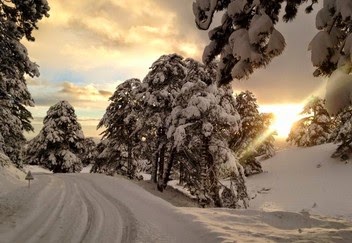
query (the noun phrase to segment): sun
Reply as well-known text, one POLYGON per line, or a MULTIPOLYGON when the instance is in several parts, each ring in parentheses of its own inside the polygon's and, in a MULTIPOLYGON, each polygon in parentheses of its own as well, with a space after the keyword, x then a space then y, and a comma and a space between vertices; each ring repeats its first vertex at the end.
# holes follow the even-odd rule
POLYGON ((260 112, 271 113, 275 114, 274 115, 274 120, 270 127, 271 130, 275 130, 277 132, 277 136, 282 138, 286 138, 288 135, 294 122, 300 119, 301 117, 300 112, 302 111, 303 107, 302 105, 298 104, 278 104, 276 105, 263 105, 259 107, 260 112))

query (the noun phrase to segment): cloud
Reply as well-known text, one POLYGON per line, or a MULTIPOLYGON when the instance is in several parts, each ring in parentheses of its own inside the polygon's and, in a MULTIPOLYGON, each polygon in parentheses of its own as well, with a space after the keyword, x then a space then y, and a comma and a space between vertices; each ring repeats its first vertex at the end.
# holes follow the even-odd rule
POLYGON ((37 41, 33 43, 27 43, 29 47, 31 56, 44 68, 55 65, 69 69, 86 70, 102 67, 116 67, 116 69, 129 69, 131 74, 131 65, 135 68, 137 75, 144 69, 143 76, 148 71, 148 67, 161 55, 176 52, 187 57, 200 58, 204 40, 197 32, 194 25, 191 32, 189 27, 193 25, 193 17, 190 2, 183 1, 184 7, 182 11, 180 7, 177 13, 173 7, 179 5, 177 0, 166 1, 148 0, 132 0, 128 1, 108 0, 84 0, 79 1, 59 0, 53 0, 49 2, 51 7, 50 18, 43 20, 39 25, 39 31, 35 34, 37 41), (182 25, 189 22, 188 28, 183 29, 182 25), (163 2, 170 2, 169 5, 163 2))
POLYGON ((53 105, 62 100, 67 100, 74 108, 77 116, 83 128, 85 136, 98 137, 102 130, 97 131, 96 127, 100 119, 103 115, 109 103, 108 99, 113 93, 107 90, 114 90, 115 84, 121 82, 108 82, 105 84, 77 84, 67 81, 55 83, 48 83, 38 79, 34 79, 30 81, 28 86, 35 100, 36 107, 28 107, 34 118, 33 125, 35 129, 35 133, 26 134, 27 138, 32 138, 39 132, 42 127, 42 121, 45 116, 48 109, 53 105))
POLYGON ((62 90, 61 88, 60 92, 75 97, 80 100, 90 100, 94 101, 102 99, 106 100, 106 97, 110 97, 112 94, 111 92, 103 90, 99 90, 92 85, 81 86, 65 81, 62 85, 62 90))
POLYGON ((99 93, 103 96, 107 97, 111 97, 112 96, 112 92, 101 90, 99 90, 99 93))
MULTIPOLYGON (((30 88, 37 105, 51 105, 61 99, 66 99, 80 107, 93 107, 104 111, 108 102, 108 98, 118 83, 112 80, 125 80, 131 78, 143 79, 152 63, 163 54, 178 53, 186 57, 192 57, 199 60, 203 49, 208 42, 207 31, 197 30, 192 11, 192 0, 131 0, 127 1, 115 0, 50 0, 50 18, 42 20, 39 24, 39 30, 34 32, 37 41, 33 43, 25 43, 33 60, 39 64, 42 76, 40 81, 46 80, 47 84, 35 80, 29 81, 30 88), (34 87, 45 87, 45 91, 34 87)), ((284 35, 288 44, 284 54, 277 58, 265 69, 256 71, 249 80, 232 82, 234 89, 248 89, 254 92, 260 103, 299 102, 321 85, 321 80, 312 78, 312 68, 306 47, 316 31, 314 25, 314 19, 315 13, 308 15, 304 14, 302 8, 297 17, 292 23, 279 23, 277 27, 284 35)), ((215 22, 219 22, 221 14, 217 13, 215 22)))
POLYGON ((30 81, 28 85, 37 106, 49 107, 62 100, 67 100, 73 105, 78 108, 89 108, 105 110, 108 104, 108 99, 112 94, 112 84, 107 85, 95 84, 77 84, 67 81, 60 82, 56 83, 44 83, 39 79, 30 81))

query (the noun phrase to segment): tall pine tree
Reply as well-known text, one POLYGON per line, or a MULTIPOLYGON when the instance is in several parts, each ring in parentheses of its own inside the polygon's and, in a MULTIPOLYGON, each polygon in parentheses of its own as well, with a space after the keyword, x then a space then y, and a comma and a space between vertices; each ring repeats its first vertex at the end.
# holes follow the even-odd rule
POLYGON ((141 131, 144 135, 147 141, 155 146, 154 156, 152 170, 152 181, 158 184, 158 188, 161 192, 163 189, 163 179, 166 161, 168 160, 168 156, 171 156, 170 145, 166 135, 168 127, 167 126, 167 118, 171 115, 174 100, 182 86, 185 82, 185 78, 187 73, 187 68, 183 58, 176 54, 162 55, 151 67, 151 70, 143 80, 145 91, 141 101, 144 108, 143 113, 143 130, 141 131))
POLYGON ((305 147, 318 145, 323 144, 329 142, 331 131, 332 133, 332 121, 325 107, 325 101, 318 97, 312 97, 310 101, 306 104, 301 114, 306 116, 294 123, 292 128, 287 139, 291 143, 301 147, 305 147))
POLYGON ((245 91, 236 95, 236 105, 235 107, 241 118, 241 130, 233 138, 231 145, 232 149, 236 152, 241 164, 244 166, 246 175, 250 175, 260 173, 263 171, 260 163, 256 157, 257 157, 262 155, 268 157, 272 156, 274 152, 273 145, 275 132, 269 129, 272 117, 267 114, 261 114, 259 113, 257 101, 253 93, 249 91, 245 91))
POLYGON ((136 178, 136 173, 135 148, 140 141, 137 132, 141 127, 140 119, 139 115, 140 107, 136 96, 140 90, 141 82, 137 79, 130 79, 117 86, 116 90, 110 99, 111 102, 106 111, 103 117, 99 123, 98 128, 103 126, 106 128, 103 133, 103 140, 105 140, 106 145, 102 152, 107 160, 113 160, 102 164, 105 171, 105 172, 112 173, 116 172, 127 176, 130 178, 136 178), (110 169, 107 168, 107 164, 111 165, 110 169))
POLYGON ((339 144, 338 147, 331 157, 336 158, 341 158, 341 160, 345 160, 349 159, 350 155, 352 152, 352 106, 348 106, 348 107, 344 109, 336 116, 335 121, 336 127, 335 125, 334 130, 332 134, 332 139, 334 142, 339 144))
POLYGON ((85 138, 83 142, 83 151, 81 157, 81 159, 83 166, 87 166, 90 164, 94 164, 94 160, 95 160, 98 154, 97 153, 97 146, 93 138, 91 137, 87 137, 89 138, 85 138))
POLYGON ((232 89, 229 87, 217 88, 216 84, 207 84, 209 77, 214 83, 215 77, 211 75, 215 73, 212 69, 208 69, 198 63, 199 67, 189 73, 187 77, 188 82, 184 84, 174 103, 174 107, 171 116, 171 126, 169 127, 168 136, 172 140, 178 154, 181 158, 180 162, 187 172, 184 181, 191 192, 196 195, 201 205, 208 204, 219 207, 225 206, 234 208, 243 207, 247 207, 247 203, 248 197, 244 180, 244 174, 242 166, 239 165, 232 151, 229 146, 230 139, 238 132, 240 119, 235 107, 235 101, 232 95, 232 89), (231 171, 230 176, 231 186, 229 187, 222 185, 219 180, 219 168, 226 163, 231 171), (206 77, 204 81, 202 77, 206 77))
POLYGON ((43 121, 43 127, 38 135, 29 142, 27 153, 27 159, 30 164, 37 164, 49 169, 55 173, 72 173, 81 171, 82 167, 82 155, 84 151, 84 136, 80 124, 78 123, 74 108, 66 101, 61 101, 49 108, 46 116, 43 121))
POLYGON ((21 149, 26 141, 22 131, 32 131, 33 129, 30 123, 30 119, 32 119, 31 113, 27 110, 25 106, 33 106, 34 104, 26 85, 25 75, 32 77, 39 76, 38 66, 29 59, 27 50, 20 41, 24 38, 30 41, 35 41, 31 31, 38 28, 36 23, 45 16, 48 17, 49 6, 46 0, 18 1, 12 0, 10 1, 1 1, 0 4, 0 66, 0 128, 3 138, 3 150, 18 167, 22 166, 22 158, 21 149))

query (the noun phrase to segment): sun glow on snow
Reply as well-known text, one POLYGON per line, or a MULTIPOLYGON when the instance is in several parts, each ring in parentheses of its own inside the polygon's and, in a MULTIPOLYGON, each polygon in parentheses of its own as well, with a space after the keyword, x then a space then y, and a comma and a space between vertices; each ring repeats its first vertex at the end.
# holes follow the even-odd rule
POLYGON ((298 120, 301 116, 300 113, 303 109, 303 105, 299 104, 277 104, 275 105, 264 105, 260 106, 259 111, 265 113, 273 113, 274 115, 274 120, 271 126, 271 130, 276 130, 278 137, 282 137, 283 138, 287 137, 289 133, 293 123, 298 120))

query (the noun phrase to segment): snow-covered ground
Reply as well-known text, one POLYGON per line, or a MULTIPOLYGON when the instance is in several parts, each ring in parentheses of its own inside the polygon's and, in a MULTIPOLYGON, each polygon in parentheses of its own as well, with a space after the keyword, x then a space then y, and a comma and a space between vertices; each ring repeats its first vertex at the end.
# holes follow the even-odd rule
MULTIPOLYGON (((26 167, 26 170, 31 169, 36 179, 29 190, 24 179, 25 174, 12 167, 0 167, 0 242, 31 242, 64 241, 77 242, 81 240, 93 242, 99 238, 103 243, 119 239, 126 242, 263 242, 352 242, 352 161, 343 162, 329 157, 337 146, 330 144, 309 148, 295 148, 282 151, 272 158, 263 162, 265 173, 247 178, 247 183, 251 197, 250 208, 240 210, 185 207, 177 208, 157 197, 162 197, 173 202, 175 197, 183 197, 175 191, 168 194, 156 193, 150 194, 137 185, 125 179, 89 174, 53 175, 34 167, 26 167)), ((147 189, 148 184, 142 186, 147 189)), ((181 204, 188 205, 181 200, 181 204)))
POLYGON ((35 165, 25 165, 23 169, 27 174, 29 170, 30 171, 33 173, 50 174, 52 174, 52 171, 49 170, 39 166, 35 165))
MULTIPOLYGON (((28 171, 31 171, 33 173, 39 173, 48 174, 52 174, 52 171, 49 170, 39 166, 35 165, 26 165, 24 166, 24 170, 27 174, 28 171)), ((91 163, 89 166, 83 167, 82 171, 79 173, 90 173, 90 171, 92 167, 91 163)))
MULTIPOLYGON (((14 188, 0 195, 0 242, 87 242, 194 242, 217 242, 218 234, 209 231, 199 223, 194 223, 192 216, 182 213, 169 203, 151 194, 132 182, 121 177, 111 177, 99 174, 50 174, 39 172, 41 173, 33 173, 34 180, 29 189, 22 179, 14 188)), ((0 176, 0 184, 8 180, 4 177, 0 176)), ((6 173, 13 174, 8 168, 2 168, 6 173)))
POLYGON ((91 170, 93 165, 91 164, 87 165, 89 166, 83 167, 83 168, 81 172, 79 173, 90 173, 90 169, 91 170))
MULTIPOLYGON (((231 242, 235 240, 241 242, 352 242, 352 161, 342 161, 330 158, 336 147, 333 143, 309 148, 290 148, 279 152, 272 158, 263 162, 264 173, 247 178, 247 185, 251 198, 249 210, 179 208, 182 212, 192 215, 200 222, 208 227, 210 231, 220 234, 224 242, 231 242)), ((181 192, 188 194, 186 190, 176 183, 178 181, 172 181, 168 184, 181 192)), ((148 175, 143 176, 148 180, 148 175)))
MULTIPOLYGON (((25 174, 24 172, 19 170, 14 166, 12 164, 8 164, 4 166, 0 166, 0 196, 8 192, 16 189, 17 187, 24 186, 26 182, 25 179, 25 174)), ((1 204, 0 206, 0 211, 1 209, 1 204)))
POLYGON ((275 211, 308 212, 312 214, 317 214, 336 217, 342 217, 352 221, 352 160, 348 161, 342 161, 330 158, 331 154, 336 150, 336 145, 332 144, 326 144, 309 148, 293 148, 279 152, 275 157, 262 162, 265 173, 257 175, 248 178, 247 183, 250 194, 254 199, 250 201, 250 208, 271 211, 275 211))
POLYGON ((296 213, 284 211, 278 211, 270 212, 259 210, 251 210, 211 209, 189 208, 180 208, 179 210, 195 217, 195 221, 200 223, 207 227, 209 231, 221 235, 221 242, 280 242, 284 243, 291 242, 328 243, 337 242, 352 243, 352 223, 327 217, 312 216, 307 213, 296 213))
POLYGON ((242 242, 352 242, 352 161, 342 161, 330 158, 330 156, 336 148, 332 143, 310 148, 291 148, 277 153, 275 157, 262 162, 265 173, 247 178, 247 186, 252 198, 249 210, 211 209, 187 208, 182 210, 194 216, 213 232, 220 233, 225 241, 230 242, 236 241, 242 242))

